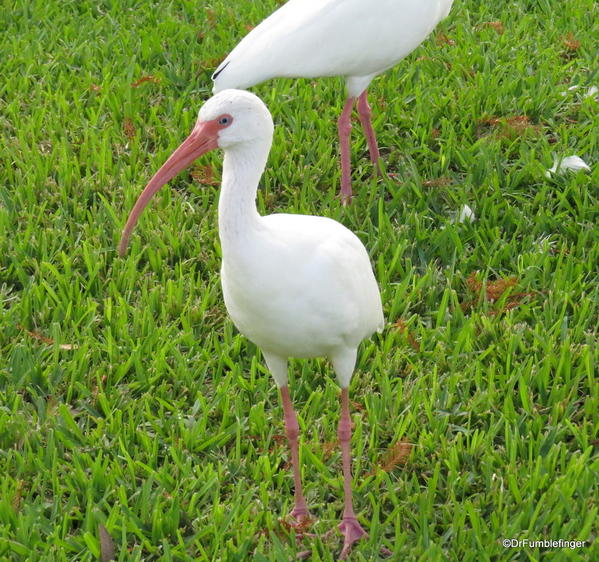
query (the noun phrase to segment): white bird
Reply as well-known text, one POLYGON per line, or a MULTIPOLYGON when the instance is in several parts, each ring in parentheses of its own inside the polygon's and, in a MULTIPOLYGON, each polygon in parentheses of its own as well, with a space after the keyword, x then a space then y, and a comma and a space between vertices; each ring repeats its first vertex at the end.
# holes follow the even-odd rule
POLYGON ((347 556, 352 544, 366 533, 356 519, 352 504, 350 440, 349 387, 360 342, 382 328, 384 323, 380 294, 365 247, 352 232, 339 223, 329 218, 290 214, 258 215, 255 201, 258 183, 263 172, 271 146, 274 126, 269 111, 260 99, 249 92, 229 89, 216 94, 202 107, 192 132, 152 178, 136 202, 123 231, 118 251, 123 256, 131 233, 141 213, 154 194, 180 171, 209 150, 219 148, 224 150, 223 176, 218 208, 218 223, 222 254, 221 281, 226 308, 239 331, 260 347, 281 394, 287 436, 290 445, 295 487, 295 506, 291 513, 297 525, 310 516, 302 491, 298 454, 299 425, 290 398, 287 367, 288 357, 328 357, 332 362, 341 390, 341 415, 338 431, 342 449, 345 499, 343 517, 339 527, 345 539, 341 557, 347 556))
POLYGON ((213 73, 214 93, 229 88, 247 88, 275 77, 310 77, 342 76, 346 78, 347 98, 338 122, 342 174, 340 195, 343 202, 348 203, 352 196, 350 153, 351 112, 356 99, 359 118, 365 134, 372 162, 378 167, 380 154, 371 120, 371 109, 367 100, 367 88, 374 77, 397 64, 423 42, 439 22, 447 16, 454 0, 290 0, 247 34, 213 73))

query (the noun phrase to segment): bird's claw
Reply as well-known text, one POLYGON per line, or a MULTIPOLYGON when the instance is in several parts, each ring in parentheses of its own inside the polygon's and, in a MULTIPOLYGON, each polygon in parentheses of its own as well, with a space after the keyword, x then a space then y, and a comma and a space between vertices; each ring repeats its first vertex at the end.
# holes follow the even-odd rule
POLYGON ((355 542, 367 534, 355 517, 344 517, 343 521, 339 525, 339 529, 344 536, 344 544, 339 559, 346 559, 351 549, 354 542, 355 542))

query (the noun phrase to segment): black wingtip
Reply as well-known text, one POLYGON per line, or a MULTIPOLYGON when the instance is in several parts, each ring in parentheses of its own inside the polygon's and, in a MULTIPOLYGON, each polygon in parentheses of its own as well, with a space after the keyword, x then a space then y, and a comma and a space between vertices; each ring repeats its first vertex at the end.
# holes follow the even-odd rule
POLYGON ((212 76, 212 80, 214 80, 222 73, 225 68, 229 65, 230 61, 227 61, 227 62, 215 71, 212 76))

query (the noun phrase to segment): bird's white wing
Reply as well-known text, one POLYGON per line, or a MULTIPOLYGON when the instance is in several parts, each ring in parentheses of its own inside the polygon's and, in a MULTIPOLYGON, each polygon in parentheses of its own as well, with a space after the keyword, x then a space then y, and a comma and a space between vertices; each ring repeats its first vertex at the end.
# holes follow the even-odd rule
POLYGON ((290 0, 256 27, 241 41, 221 64, 213 75, 215 92, 228 88, 246 88, 274 77, 373 76, 385 70, 406 56, 423 41, 446 12, 448 0, 290 0))
MULTIPOLYGON (((281 233, 288 228, 291 234, 297 229, 306 246, 305 251, 299 253, 305 256, 303 267, 305 287, 315 287, 314 305, 324 311, 329 310, 332 315, 338 314, 343 315, 346 323, 346 336, 356 345, 364 338, 369 336, 375 331, 382 329, 384 321, 380 293, 366 248, 355 234, 336 221, 322 217, 310 217, 303 215, 279 214, 265 217, 267 223, 276 227, 276 231, 281 233)), ((292 234, 293 240, 299 240, 299 236, 292 234)))
POLYGON ((309 51, 317 49, 327 27, 331 26, 336 19, 334 13, 343 4, 353 4, 355 0, 290 0, 253 29, 240 42, 219 66, 213 75, 215 92, 228 88, 246 88, 276 76, 298 76, 298 74, 289 74, 293 69, 306 64, 312 58, 309 51))

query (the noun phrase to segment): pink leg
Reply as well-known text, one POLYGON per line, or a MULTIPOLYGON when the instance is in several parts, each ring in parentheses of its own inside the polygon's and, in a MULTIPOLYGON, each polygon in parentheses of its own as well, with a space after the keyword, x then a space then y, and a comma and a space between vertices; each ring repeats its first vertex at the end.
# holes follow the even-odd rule
POLYGON ((379 150, 374 129, 372 125, 371 116, 372 112, 367 99, 367 92, 366 90, 359 96, 357 105, 359 118, 366 137, 372 163, 376 166, 379 173, 381 172, 379 164, 380 153, 379 150))
POLYGON ((295 487, 295 506, 291 513, 292 517, 299 523, 308 518, 309 514, 305 500, 302 491, 301 479, 299 465, 298 439, 299 431, 299 426, 296 415, 292 405, 288 387, 280 387, 280 392, 283 405, 286 433, 290 447, 295 487))
POLYGON ((341 169, 342 173, 340 197, 343 205, 350 204, 352 195, 351 182, 350 142, 351 124, 351 114, 355 98, 350 97, 346 101, 342 112, 338 121, 338 129, 340 146, 341 162, 341 169))
POLYGON ((343 388, 341 395, 341 416, 338 431, 338 435, 342 448, 344 483, 344 508, 343 519, 339 526, 340 530, 344 536, 344 543, 340 559, 345 559, 349 553, 354 542, 360 539, 366 533, 358 522, 353 509, 352 499, 351 478, 351 453, 350 449, 351 429, 351 425, 349 409, 349 392, 348 388, 343 388))

